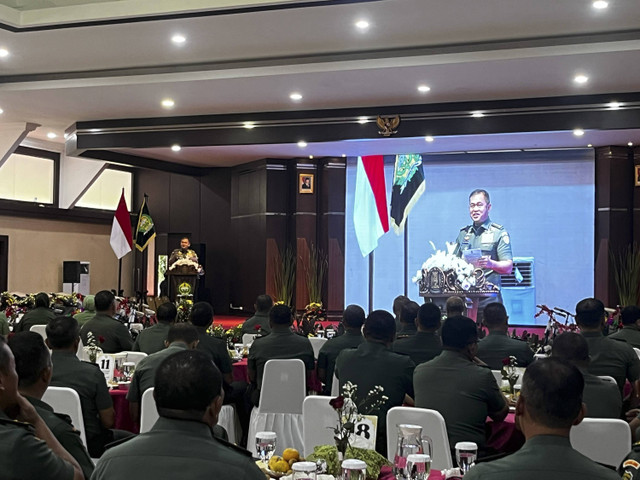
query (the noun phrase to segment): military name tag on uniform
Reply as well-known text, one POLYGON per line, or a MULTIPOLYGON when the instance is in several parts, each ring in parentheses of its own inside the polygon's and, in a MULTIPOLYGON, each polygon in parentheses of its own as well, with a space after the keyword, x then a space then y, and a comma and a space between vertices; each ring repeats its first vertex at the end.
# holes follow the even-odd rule
POLYGON ((377 416, 365 415, 360 420, 355 423, 354 433, 350 435, 349 441, 350 445, 354 447, 375 450, 377 427, 377 423, 378 419, 377 416))
POLYGON ((108 354, 105 354, 98 356, 96 362, 104 375, 106 381, 108 385, 113 382, 115 366, 115 356, 108 354))

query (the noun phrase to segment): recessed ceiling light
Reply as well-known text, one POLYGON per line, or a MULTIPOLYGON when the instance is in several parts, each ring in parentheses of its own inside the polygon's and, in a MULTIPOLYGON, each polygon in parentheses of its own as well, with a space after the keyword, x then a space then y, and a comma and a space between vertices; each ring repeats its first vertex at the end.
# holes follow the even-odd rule
POLYGON ((4 112, 2 108, 0 108, 0 114, 2 114, 4 112))
POLYGON ((303 148, 304 148, 308 145, 306 141, 302 140, 301 140, 297 142, 298 147, 303 148))
POLYGON ((622 105, 621 103, 616 101, 613 101, 609 103, 608 102, 607 107, 610 109, 615 110, 620 109, 621 105, 622 105))
POLYGON ((587 147, 590 148, 594 146, 592 144, 588 144, 587 147))
POLYGON ((179 152, 181 150, 181 146, 177 144, 175 144, 171 146, 171 150, 175 152, 179 152))
POLYGON ((253 122, 244 122, 243 125, 243 127, 247 129, 251 129, 255 128, 255 123, 253 122))
POLYGON ((47 134, 47 138, 52 139, 56 138, 57 136, 58 135, 53 132, 48 132, 47 134))
POLYGON ((603 0, 597 0, 592 3, 593 8, 600 10, 605 9, 608 7, 608 2, 603 0))
POLYGON ((173 99, 167 98, 168 99, 163 99, 161 102, 162 107, 165 108, 169 109, 174 107, 175 105, 175 103, 173 99))
POLYGON ((583 129, 577 128, 573 130, 573 135, 579 137, 583 136, 585 133, 583 129))
POLYGON ((418 91, 422 93, 426 93, 430 91, 432 89, 427 85, 422 84, 417 87, 418 91))
POLYGON ((341 158, 346 158, 347 155, 345 154, 340 155, 343 157, 341 158))
POLYGON ((180 34, 176 34, 171 37, 171 41, 175 44, 179 44, 178 45, 182 44, 186 42, 186 37, 180 34))
POLYGON ((370 25, 368 21, 364 20, 360 20, 355 22, 355 27, 362 31, 363 31, 368 29, 370 25))
POLYGON ((470 113, 473 118, 481 118, 485 116, 483 112, 481 111, 474 111, 470 113))
POLYGON ((98 128, 93 128, 88 130, 90 131, 88 132, 97 133, 95 132, 99 132, 102 130, 98 128))
POLYGON ((368 117, 364 116, 362 116, 358 118, 358 123, 363 124, 369 123, 367 122, 369 121, 368 117))
POLYGON ((425 139, 426 142, 433 142, 434 140, 435 139, 431 136, 426 136, 425 139))
POLYGON ((0 57, 7 57, 9 55, 9 51, 5 48, 0 48, 0 57))
POLYGON ((309 159, 313 159, 315 157, 313 155, 309 155, 309 159))
POLYGON ((578 84, 584 84, 588 82, 589 78, 589 77, 583 74, 579 74, 574 77, 573 81, 578 84))
POLYGON ((631 147, 632 145, 633 147, 633 142, 628 142, 628 144, 627 145, 631 147))
POLYGON ((298 92, 294 92, 289 95, 290 99, 294 101, 298 101, 302 100, 303 96, 298 92))

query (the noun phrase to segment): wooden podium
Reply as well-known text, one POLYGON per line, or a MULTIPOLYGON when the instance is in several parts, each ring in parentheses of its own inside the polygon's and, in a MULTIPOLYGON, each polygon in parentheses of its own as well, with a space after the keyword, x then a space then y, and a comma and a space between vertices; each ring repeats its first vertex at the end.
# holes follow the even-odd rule
POLYGON ((194 299, 196 295, 198 283, 198 272, 195 267, 187 265, 182 265, 168 271, 169 299, 174 302, 181 297, 188 297, 194 299))

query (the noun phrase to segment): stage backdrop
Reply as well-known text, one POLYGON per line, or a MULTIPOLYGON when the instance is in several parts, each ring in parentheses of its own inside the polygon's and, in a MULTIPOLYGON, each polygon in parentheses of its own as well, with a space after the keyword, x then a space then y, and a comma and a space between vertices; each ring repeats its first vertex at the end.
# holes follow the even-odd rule
MULTIPOLYGON (((429 241, 433 241, 438 249, 445 249, 445 241, 454 242, 460 229, 471 222, 468 212, 468 195, 475 188, 484 188, 491 194, 491 220, 505 226, 510 235, 514 257, 534 257, 536 302, 559 307, 573 312, 576 302, 593 294, 594 250, 594 155, 591 149, 568 150, 434 155, 423 154, 426 191, 411 212, 406 231, 408 249, 404 251, 404 238, 391 231, 381 238, 378 247, 374 252, 373 285, 373 308, 391 310, 393 299, 406 291, 410 299, 423 303, 411 278, 432 253, 429 241), (405 273, 405 254, 408 266, 405 273)), ((354 232, 353 215, 356 169, 356 158, 350 158, 347 166, 346 214, 345 305, 356 303, 367 309, 369 302, 369 260, 361 255, 354 232)), ((395 156, 385 156, 385 171, 388 199, 390 203, 395 156)))

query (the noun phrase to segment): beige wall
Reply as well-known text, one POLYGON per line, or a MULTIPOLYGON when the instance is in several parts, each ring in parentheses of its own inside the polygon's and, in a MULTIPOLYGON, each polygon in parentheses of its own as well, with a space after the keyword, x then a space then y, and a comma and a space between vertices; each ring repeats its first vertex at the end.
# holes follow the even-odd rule
MULTIPOLYGON (((62 261, 90 261, 90 284, 92 293, 105 289, 109 290, 117 288, 118 278, 118 261, 109 244, 111 225, 100 225, 66 221, 58 221, 0 216, 0 235, 9 235, 8 286, 9 291, 28 293, 41 291, 52 292, 62 291, 62 261)), ((132 295, 133 252, 123 257, 122 276, 122 285, 125 295, 132 295)))

